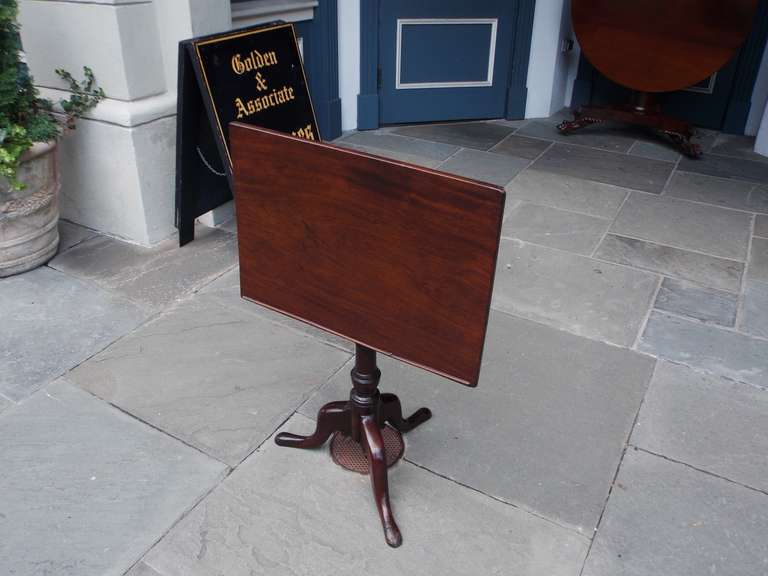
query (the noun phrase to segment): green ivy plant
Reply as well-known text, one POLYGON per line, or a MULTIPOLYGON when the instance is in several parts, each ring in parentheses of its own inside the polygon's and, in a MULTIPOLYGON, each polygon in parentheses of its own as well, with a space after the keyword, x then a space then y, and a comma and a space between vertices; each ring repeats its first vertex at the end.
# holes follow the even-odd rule
POLYGON ((52 102, 39 97, 26 64, 21 57, 22 49, 17 18, 17 0, 0 0, 0 176, 5 178, 13 189, 21 189, 24 185, 16 179, 21 156, 36 142, 46 142, 57 138, 64 129, 74 129, 76 120, 105 97, 103 90, 95 86, 94 74, 88 67, 84 67, 85 79, 80 83, 69 73, 60 69, 55 73, 68 83, 71 96, 58 102, 63 113, 54 113, 52 102))

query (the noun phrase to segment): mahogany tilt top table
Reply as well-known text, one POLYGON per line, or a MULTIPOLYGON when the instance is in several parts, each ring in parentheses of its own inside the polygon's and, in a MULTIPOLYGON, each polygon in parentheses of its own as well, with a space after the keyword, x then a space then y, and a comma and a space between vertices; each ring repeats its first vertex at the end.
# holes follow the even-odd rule
POLYGON ((697 144, 691 142, 692 129, 686 122, 663 115, 658 94, 687 88, 704 80, 722 68, 738 51, 751 29, 758 0, 573 0, 571 10, 573 27, 583 53, 592 65, 610 80, 633 90, 632 102, 623 106, 585 106, 574 112, 574 120, 561 123, 558 128, 565 134, 587 125, 608 121, 617 121, 640 125, 655 131, 669 140, 685 154, 697 158, 701 153, 697 144))
POLYGON ((432 416, 425 407, 405 419, 397 396, 378 392, 380 372, 376 365, 376 350, 470 386, 477 386, 487 325, 505 197, 500 187, 326 144, 311 142, 260 128, 232 122, 230 130, 234 172, 242 296, 283 313, 356 342, 356 357, 349 400, 328 403, 319 412, 315 434, 305 437, 283 432, 275 438, 279 445, 306 448, 321 446, 333 435, 333 458, 350 469, 362 458, 371 476, 373 490, 388 545, 397 546, 402 542, 388 497, 387 468, 402 452, 401 435, 432 416))

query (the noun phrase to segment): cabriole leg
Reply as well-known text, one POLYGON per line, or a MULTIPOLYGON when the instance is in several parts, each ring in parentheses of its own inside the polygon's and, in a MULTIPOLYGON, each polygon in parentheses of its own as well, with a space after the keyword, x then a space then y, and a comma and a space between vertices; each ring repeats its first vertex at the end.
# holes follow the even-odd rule
POLYGON ((387 544, 392 547, 399 547, 402 542, 402 537, 394 518, 389 498, 387 469, 385 449, 380 430, 373 416, 364 416, 362 419, 363 441, 369 461, 371 481, 374 496, 381 520, 387 544))
POLYGON ((351 412, 346 401, 335 401, 325 405, 318 411, 316 430, 311 436, 302 436, 286 432, 276 435, 275 442, 281 446, 300 448, 313 448, 318 447, 325 443, 332 434, 337 431, 349 435, 351 426, 351 412))

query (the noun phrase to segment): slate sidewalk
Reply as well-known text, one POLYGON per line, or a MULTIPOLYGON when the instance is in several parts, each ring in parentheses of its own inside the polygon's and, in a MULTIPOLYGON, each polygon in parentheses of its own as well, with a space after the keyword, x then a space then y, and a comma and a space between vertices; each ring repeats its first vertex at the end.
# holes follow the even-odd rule
POLYGON ((0 575, 198 576, 368 574, 635 576, 768 573, 768 183, 768 159, 754 155, 748 138, 702 132, 703 160, 693 162, 635 131, 594 127, 566 137, 555 132, 556 118, 518 122, 497 121, 389 128, 345 135, 342 145, 502 184, 509 194, 481 383, 471 390, 395 361, 382 358, 382 389, 400 394, 406 411, 429 405, 435 417, 406 436, 406 458, 390 470, 390 490, 405 544, 395 551, 384 545, 367 478, 336 468, 325 451, 282 450, 270 440, 277 430, 310 431, 319 405, 348 395, 351 344, 240 300, 234 226, 198 230, 198 240, 180 250, 173 239, 151 250, 132 246, 62 222, 62 251, 47 267, 0 282, 0 575))

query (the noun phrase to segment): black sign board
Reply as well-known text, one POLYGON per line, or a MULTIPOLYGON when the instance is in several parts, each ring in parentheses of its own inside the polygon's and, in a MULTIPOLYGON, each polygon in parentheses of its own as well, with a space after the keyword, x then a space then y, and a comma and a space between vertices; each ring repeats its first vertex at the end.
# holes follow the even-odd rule
POLYGON ((319 140, 320 136, 293 27, 289 23, 276 22, 268 24, 182 41, 179 46, 176 182, 176 225, 179 230, 180 246, 194 239, 194 219, 233 198, 232 165, 229 147, 228 124, 234 120, 275 130, 311 140, 319 140))

